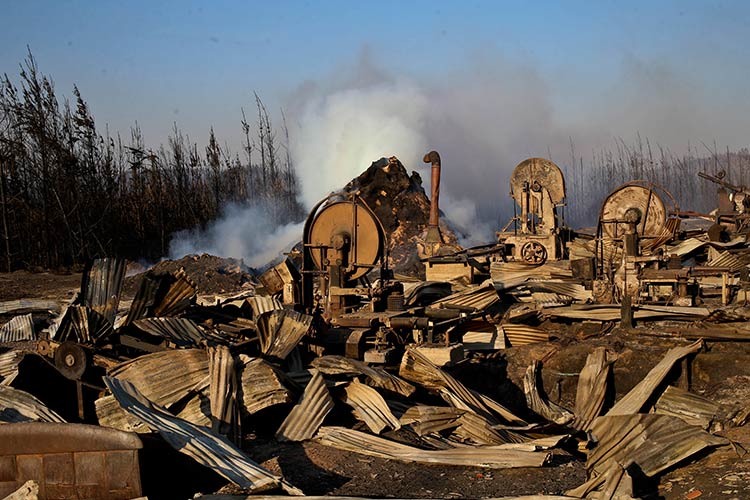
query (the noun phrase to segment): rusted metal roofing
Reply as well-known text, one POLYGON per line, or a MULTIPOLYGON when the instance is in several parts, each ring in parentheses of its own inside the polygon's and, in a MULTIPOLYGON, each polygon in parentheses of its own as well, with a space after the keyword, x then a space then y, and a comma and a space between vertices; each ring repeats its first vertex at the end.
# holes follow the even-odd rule
POLYGON ((669 350, 661 361, 646 375, 642 381, 638 384, 619 401, 607 412, 606 416, 627 415, 642 412, 644 406, 665 378, 675 363, 687 356, 698 352, 704 345, 702 340, 698 340, 692 344, 686 346, 676 347, 669 350))
POLYGON ((668 386, 654 406, 654 412, 658 414, 669 415, 680 418, 690 425, 695 425, 704 429, 708 428, 715 417, 719 414, 720 406, 712 401, 699 395, 672 386, 668 386))
POLYGON ((719 252, 712 247, 709 250, 709 259, 706 263, 707 266, 714 267, 724 267, 729 268, 732 272, 736 272, 747 267, 747 266, 740 261, 736 256, 727 251, 723 251, 719 252))
POLYGON ((421 405, 414 405, 406 410, 403 414, 400 419, 401 424, 410 426, 419 436, 439 432, 443 430, 457 427, 459 425, 459 418, 467 411, 459 408, 421 405))
MULTIPOLYGON (((617 305, 574 305, 565 307, 544 308, 542 312, 548 316, 585 320, 606 321, 619 321, 621 317, 621 307, 617 305)), ((638 319, 660 318, 664 319, 687 320, 696 320, 707 317, 711 312, 708 308, 700 307, 662 306, 648 305, 633 306, 633 318, 638 319)))
POLYGON ((378 367, 372 367, 363 362, 341 356, 329 355, 314 359, 311 364, 322 373, 329 375, 364 375, 366 384, 400 394, 406 397, 410 396, 416 391, 415 387, 402 379, 393 375, 378 367))
POLYGON ((531 363, 527 369, 523 380, 524 384, 524 390, 528 407, 533 411, 546 419, 559 425, 566 425, 575 417, 571 412, 559 405, 549 400, 543 388, 541 374, 542 364, 540 360, 536 360, 531 363))
POLYGON ((25 353, 15 350, 8 350, 8 351, 0 353, 0 385, 9 385, 18 374, 18 366, 25 353))
POLYGON ((345 395, 344 402, 351 406, 354 410, 354 414, 368 426, 370 430, 376 434, 380 434, 384 429, 389 428, 393 430, 398 430, 401 426, 399 421, 390 410, 386 402, 380 394, 374 389, 361 383, 356 379, 345 387, 345 395))
POLYGON ((525 441, 523 437, 513 432, 502 429, 494 429, 485 417, 469 412, 465 412, 458 420, 459 426, 457 426, 451 435, 459 438, 464 441, 479 445, 498 445, 508 443, 517 443, 525 441))
POLYGON ((274 405, 292 402, 288 389, 282 384, 282 374, 266 361, 262 359, 254 358, 240 354, 240 369, 239 399, 241 411, 246 415, 255 413, 263 409, 274 405))
POLYGON ((572 278, 569 261, 551 261, 539 266, 531 266, 527 264, 512 262, 491 262, 490 273, 494 287, 499 291, 511 289, 521 285, 530 280, 546 280, 572 278))
POLYGON ((312 316, 289 310, 275 310, 263 314, 257 321, 258 333, 262 352, 268 357, 280 359, 285 359, 309 330, 312 323, 312 316))
POLYGON ((612 366, 616 359, 616 355, 608 351, 603 347, 599 347, 587 356, 586 362, 580 373, 577 386, 575 409, 575 419, 570 426, 583 431, 589 430, 594 419, 600 415, 604 409, 604 404, 607 393, 612 366))
POLYGON ((312 438, 321 425, 326 416, 334 406, 334 404, 321 373, 312 369, 313 375, 297 405, 293 408, 276 432, 276 438, 280 441, 302 441, 312 438))
POLYGON ((175 316, 186 309, 190 304, 196 293, 196 285, 182 269, 174 273, 156 275, 152 273, 146 273, 143 277, 139 289, 132 302, 125 324, 129 324, 141 318, 154 316, 159 317, 175 316))
POLYGON ((239 405, 237 399, 238 382, 236 376, 234 357, 227 346, 209 346, 208 350, 210 383, 209 388, 209 399, 213 432, 227 436, 237 443, 241 435, 240 428, 239 405))
POLYGON ((448 296, 435 302, 429 306, 431 309, 442 308, 448 308, 471 309, 478 311, 482 311, 499 302, 500 297, 489 280, 483 284, 478 286, 473 286, 454 294, 448 296))
POLYGON ((71 306, 67 308, 62 319, 54 333, 53 339, 59 342, 69 341, 68 340, 80 343, 95 343, 103 340, 110 336, 113 332, 113 327, 111 323, 99 313, 86 306, 71 306))
POLYGON ((250 306, 253 312, 253 319, 257 320, 259 318, 265 313, 277 310, 282 310, 283 306, 279 300, 273 297, 267 296, 256 296, 245 299, 250 306))
POLYGON ((147 318, 134 321, 132 325, 142 331, 151 335, 164 338, 179 347, 199 347, 204 344, 208 337, 205 333, 196 323, 189 319, 183 318, 163 317, 165 318, 147 318))
POLYGON ((84 273, 82 278, 81 293, 82 303, 98 313, 107 320, 110 324, 114 324, 119 302, 120 294, 126 269, 126 263, 124 259, 111 258, 95 259, 90 268, 84 273))
POLYGON ((120 404, 125 410, 159 431, 160 435, 177 450, 189 456, 234 483, 253 492, 281 487, 291 495, 304 495, 301 491, 284 480, 259 466, 238 448, 226 439, 174 416, 159 406, 155 405, 141 394, 134 385, 126 381, 104 376, 104 382, 120 404))
POLYGON ((500 327, 504 333, 511 347, 515 347, 540 342, 545 342, 549 341, 549 334, 541 328, 522 324, 503 323, 500 327))
POLYGON ((461 325, 458 329, 465 332, 462 336, 462 343, 466 351, 492 350, 506 349, 508 346, 504 332, 499 325, 488 323, 482 321, 480 322, 472 322, 467 325, 461 325))
POLYGON ((34 324, 32 314, 30 314, 16 316, 0 328, 0 343, 14 342, 36 340, 37 336, 34 329, 34 324))
MULTIPOLYGON (((193 396, 209 384, 209 371, 206 351, 201 349, 182 349, 165 351, 144 355, 121 364, 109 371, 109 376, 133 383, 140 393, 155 403, 168 408, 178 402, 193 396)), ((112 397, 105 396, 96 401, 96 411, 100 424, 124 430, 146 432, 145 428, 122 413, 119 407, 112 397)))
POLYGON ((17 314, 15 315, 37 312, 60 312, 61 308, 61 304, 57 301, 44 299, 21 299, 17 300, 5 301, 0 302, 0 314, 17 314))
POLYGON ((50 409, 34 396, 26 392, 3 385, 0 385, 0 423, 10 423, 40 421, 41 422, 65 422, 65 420, 50 409))
POLYGON ((325 445, 361 454, 399 461, 448 465, 470 466, 492 468, 535 467, 540 467, 548 461, 550 454, 543 452, 532 452, 520 450, 505 449, 495 446, 468 446, 442 450, 423 450, 375 436, 340 427, 321 427, 315 440, 325 445))
MULTIPOLYGON (((495 414, 507 420, 506 415, 513 415, 510 411, 504 409, 503 413, 492 412, 489 407, 478 395, 467 388, 460 382, 433 364, 430 360, 413 348, 407 348, 402 360, 399 370, 400 375, 410 381, 417 383, 430 390, 437 391, 452 405, 478 414, 488 419, 492 425, 498 423, 495 414)), ((496 408, 503 408, 499 403, 493 402, 496 408)))
POLYGON ((597 443, 596 447, 589 452, 587 461, 588 481, 566 494, 581 497, 587 496, 594 491, 600 491, 596 498, 608 499, 618 497, 617 494, 633 494, 627 490, 627 481, 623 481, 623 468, 635 463, 642 473, 650 477, 691 456, 706 448, 728 444, 727 440, 712 435, 675 417, 653 414, 635 414, 632 415, 607 416, 595 418, 591 432, 597 443))
POLYGON ((592 290, 588 290, 581 284, 568 282, 547 280, 543 281, 532 280, 525 284, 526 287, 533 291, 544 291, 573 298, 577 301, 584 302, 593 300, 592 290))

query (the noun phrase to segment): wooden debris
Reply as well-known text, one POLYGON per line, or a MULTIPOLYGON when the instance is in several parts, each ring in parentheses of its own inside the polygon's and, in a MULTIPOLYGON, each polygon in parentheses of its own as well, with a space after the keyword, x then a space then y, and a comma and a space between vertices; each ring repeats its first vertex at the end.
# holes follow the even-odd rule
POLYGON ((333 401, 320 372, 313 370, 313 376, 305 389, 303 396, 298 403, 292 410, 276 432, 276 438, 280 441, 301 441, 311 439, 321 425, 326 416, 333 407, 333 401))

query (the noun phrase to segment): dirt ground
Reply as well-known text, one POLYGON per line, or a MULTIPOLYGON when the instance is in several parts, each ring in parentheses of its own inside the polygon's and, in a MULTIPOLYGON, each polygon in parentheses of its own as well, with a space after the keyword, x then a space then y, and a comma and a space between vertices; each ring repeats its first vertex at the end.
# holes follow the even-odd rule
MULTIPOLYGON (((539 494, 559 494, 585 481, 584 457, 565 451, 556 451, 550 465, 539 469, 492 470, 479 468, 432 466, 400 463, 337 450, 312 442, 301 444, 276 443, 271 432, 280 422, 270 415, 266 421, 246 426, 244 447, 250 456, 272 471, 283 474, 290 482, 310 495, 334 495, 411 498, 471 498, 539 494)), ((487 392, 511 407, 522 404, 522 376, 531 359, 544 359, 544 386, 553 401, 572 409, 578 373, 588 353, 598 346, 605 345, 620 356, 614 366, 618 397, 634 386, 658 361, 666 350, 685 341, 654 336, 654 328, 640 327, 632 332, 612 329, 592 334, 572 325, 548 325, 559 337, 551 342, 513 348, 488 358, 469 360, 450 371, 467 385, 487 392)), ((750 454, 750 426, 733 427, 725 423, 719 434, 733 441, 734 445, 715 450, 667 472, 658 479, 658 498, 677 500, 700 498, 750 499, 750 454)), ((698 354, 693 363, 692 390, 722 405, 722 418, 726 421, 750 405, 750 343, 710 342, 706 351, 698 354)), ((70 300, 80 285, 80 274, 63 274, 17 272, 0 275, 0 301, 24 298, 46 298, 70 300)), ((246 290, 253 276, 237 263, 223 263, 201 256, 186 260, 182 264, 200 285, 202 293, 225 293, 246 290)), ((238 492, 219 478, 209 487, 195 485, 191 493, 238 492)), ((188 491, 193 487, 182 478, 175 477, 188 491)), ((155 492, 149 498, 168 498, 155 492)))

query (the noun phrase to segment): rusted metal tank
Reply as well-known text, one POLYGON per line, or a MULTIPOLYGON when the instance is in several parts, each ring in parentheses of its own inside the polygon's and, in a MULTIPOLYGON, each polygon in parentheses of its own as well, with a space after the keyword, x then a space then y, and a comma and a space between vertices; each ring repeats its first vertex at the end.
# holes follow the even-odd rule
POLYGON ((136 434, 98 426, 79 424, 30 422, 0 425, 0 498, 10 494, 31 479, 39 484, 39 499, 105 499, 116 500, 141 497, 141 487, 138 452, 143 446, 136 434))

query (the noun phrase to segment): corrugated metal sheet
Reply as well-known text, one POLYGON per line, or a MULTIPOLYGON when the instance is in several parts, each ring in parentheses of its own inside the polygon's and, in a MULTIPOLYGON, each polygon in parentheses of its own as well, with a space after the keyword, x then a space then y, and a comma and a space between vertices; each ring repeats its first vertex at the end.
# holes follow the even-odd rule
POLYGON ((501 299, 489 280, 482 285, 470 287, 462 291, 455 293, 435 302, 429 306, 431 309, 444 308, 470 308, 479 311, 483 311, 495 304, 501 299))
POLYGON ((589 480, 582 485, 568 492, 569 495, 583 497, 596 490, 602 491, 595 498, 612 499, 619 493, 628 493, 622 489, 627 485, 622 483, 622 468, 635 463, 645 475, 651 477, 706 448, 728 444, 727 440, 709 434, 697 427, 689 425, 677 418, 665 415, 647 414, 607 416, 595 418, 591 431, 598 444, 589 453, 587 463, 589 480))
POLYGON ((34 324, 32 314, 30 313, 25 315, 15 316, 7 323, 0 328, 0 343, 14 342, 36 340, 37 336, 34 329, 34 324))
POLYGON ((401 424, 410 426, 418 436, 422 436, 427 434, 436 433, 446 429, 454 428, 459 425, 459 418, 466 413, 466 410, 451 407, 447 407, 420 405, 416 405, 407 409, 403 414, 400 419, 401 424))
POLYGON ((570 297, 580 302, 585 302, 593 300, 592 290, 587 290, 581 283, 576 283, 557 281, 538 281, 534 280, 526 283, 526 287, 533 291, 544 291, 570 297))
POLYGON ((746 267, 736 256, 727 251, 717 251, 712 246, 709 250, 709 259, 706 263, 707 266, 714 267, 724 267, 728 268, 733 272, 737 272, 746 267))
POLYGON ((511 347, 515 347, 528 344, 542 342, 546 342, 550 340, 549 334, 541 328, 520 324, 515 324, 505 323, 499 326, 503 331, 511 347))
POLYGON ((209 392, 210 407, 213 432, 227 436, 237 443, 241 437, 240 426, 239 405, 237 399, 238 384, 236 376, 234 357, 227 346, 209 346, 208 350, 209 360, 209 375, 210 379, 209 392))
POLYGON ((163 317, 176 316, 187 308, 196 293, 196 285, 181 268, 177 273, 156 275, 150 272, 145 274, 131 305, 125 324, 129 324, 139 319, 147 317, 163 317))
POLYGON ((84 304, 98 313, 107 320, 110 324, 114 324, 119 302, 119 298, 126 269, 126 263, 124 259, 111 258, 95 259, 91 266, 83 276, 81 290, 81 296, 84 304))
POLYGON ((329 375, 365 375, 365 383, 372 386, 397 393, 409 398, 416 391, 415 387, 402 379, 393 375, 378 367, 372 367, 361 361, 334 355, 329 355, 314 359, 311 364, 322 373, 329 375))
POLYGON ((654 406, 654 412, 658 414, 674 416, 680 418, 690 425, 695 425, 707 429, 720 410, 720 406, 706 398, 696 394, 672 386, 668 386, 654 406))
MULTIPOLYGON (((200 500, 284 500, 289 498, 285 496, 275 495, 254 495, 250 498, 244 496, 240 496, 221 494, 200 495, 200 500)), ((522 496, 504 497, 496 499, 486 499, 489 500, 580 500, 575 497, 552 495, 526 495, 522 496)), ((408 499, 396 499, 392 498, 384 499, 380 499, 376 497, 362 497, 325 495, 327 496, 305 496, 305 500, 410 500, 408 499)), ((437 499, 425 498, 422 500, 439 500, 437 499)))
POLYGON ((65 420, 50 409, 34 396, 26 392, 0 384, 0 424, 5 423, 30 422, 32 421, 49 422, 65 422, 65 420))
POLYGON ((8 350, 10 351, 0 353, 0 385, 9 385, 18 374, 18 366, 25 353, 15 350, 8 350))
POLYGON ((253 312, 253 319, 257 321, 263 314, 269 312, 277 310, 282 310, 283 306, 279 300, 273 297, 267 296, 256 296, 245 299, 250 306, 253 312))
POLYGON ((38 312, 48 312, 58 313, 61 309, 61 305, 58 301, 43 299, 21 299, 16 300, 0 302, 0 314, 24 314, 38 312))
POLYGON ((147 318, 134 321, 132 325, 142 331, 151 335, 163 338, 179 347, 199 347, 205 344, 205 341, 209 338, 201 328, 191 320, 186 318, 175 318, 168 317, 164 318, 147 318))
POLYGON ((282 441, 302 441, 312 438, 321 425, 326 416, 332 408, 334 404, 321 373, 312 369, 313 375, 297 405, 293 408, 276 432, 276 439, 282 441))
POLYGON ((530 364, 525 373, 524 380, 524 390, 528 407, 537 414, 543 417, 549 421, 561 425, 565 425, 572 421, 574 416, 571 412, 559 405, 549 400, 543 388, 541 373, 542 365, 541 361, 536 360, 530 364))
POLYGON ((355 416, 366 423, 370 430, 376 434, 380 434, 386 427, 397 431, 401 426, 399 420, 393 415, 383 397, 374 389, 361 383, 356 379, 346 386, 344 402, 351 406, 354 410, 355 416))
POLYGON ((479 397, 474 394, 456 379, 433 364, 430 360, 413 348, 407 348, 399 369, 399 373, 403 378, 421 385, 430 390, 437 391, 451 404, 459 408, 474 412, 488 419, 493 424, 498 423, 495 416, 479 397))
POLYGON ((282 382, 282 374, 264 360, 250 357, 245 355, 240 355, 240 376, 239 399, 242 412, 248 416, 273 405, 288 403, 292 401, 289 392, 282 382))
POLYGON ((569 261, 552 261, 539 266, 532 266, 525 264, 514 262, 495 262, 491 263, 490 274, 492 278, 493 284, 497 291, 501 291, 511 289, 521 285, 531 279, 544 280, 572 278, 569 261))
POLYGON ((340 427, 321 427, 315 440, 322 444, 357 453, 386 459, 420 463, 497 468, 530 467, 540 467, 548 461, 550 454, 545 452, 532 452, 520 450, 507 450, 494 446, 489 447, 475 446, 460 447, 444 450, 423 450, 375 436, 340 427))
POLYGON ((53 339, 59 342, 72 341, 79 343, 96 343, 104 340, 110 336, 113 332, 113 327, 111 323, 99 313, 91 309, 87 306, 71 306, 66 309, 65 314, 55 331, 53 339))
POLYGON ((580 373, 577 386, 575 409, 575 419, 571 425, 578 430, 589 430, 594 419, 602 414, 607 393, 612 366, 616 359, 616 355, 612 354, 603 347, 599 347, 587 356, 586 362, 580 373))
POLYGON ((468 324, 460 325, 456 330, 466 332, 461 336, 464 349, 468 351, 491 350, 495 350, 504 349, 508 347, 505 334, 501 327, 495 324, 479 321, 481 322, 469 322, 468 324))
POLYGON ((261 350, 266 356, 283 360, 287 357, 309 330, 312 323, 313 317, 308 315, 289 310, 275 310, 264 314, 257 320, 258 335, 260 340, 261 350))
POLYGON ((189 456, 234 483, 253 492, 281 487, 290 495, 304 495, 301 491, 288 483, 282 478, 262 468, 225 438, 213 434, 207 430, 172 415, 159 406, 155 405, 141 394, 134 385, 128 382, 105 376, 104 382, 121 405, 125 410, 159 431, 160 435, 177 450, 189 456))
POLYGON ((460 438, 462 441, 466 441, 478 445, 498 445, 508 443, 518 443, 525 440, 522 436, 507 430, 495 430, 485 418, 471 412, 467 412, 459 418, 459 425, 453 432, 452 436, 460 438))
POLYGON ((676 363, 683 358, 691 354, 697 353, 704 345, 701 339, 689 345, 673 348, 669 350, 661 361, 653 368, 649 372, 639 384, 638 384, 610 409, 606 416, 626 415, 638 413, 644 410, 644 406, 676 363))
MULTIPOLYGON (((543 314, 549 316, 573 319, 603 321, 619 321, 621 317, 621 307, 617 305, 571 305, 573 306, 548 308, 543 309, 543 314)), ((642 305, 633 307, 633 318, 640 319, 659 318, 663 319, 686 320, 692 321, 707 317, 710 313, 709 308, 699 307, 661 306, 642 305)))

